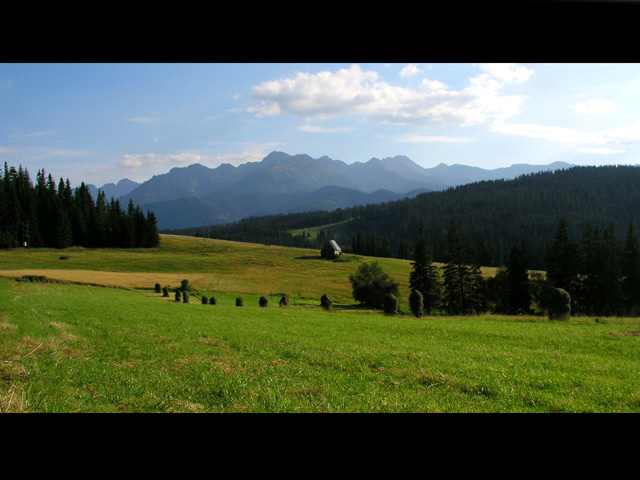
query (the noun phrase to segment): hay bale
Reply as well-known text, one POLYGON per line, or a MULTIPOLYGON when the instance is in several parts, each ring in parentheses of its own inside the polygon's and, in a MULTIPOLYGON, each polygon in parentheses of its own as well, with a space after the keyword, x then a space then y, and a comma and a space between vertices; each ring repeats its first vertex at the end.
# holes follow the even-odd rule
POLYGON ((397 315, 398 301, 397 297, 392 294, 386 294, 383 299, 383 310, 386 315, 397 315))
POLYGON ((287 296, 285 295, 283 295, 279 302, 279 306, 282 307, 288 307, 289 305, 289 300, 287 296))
POLYGON ((263 308, 266 308, 268 305, 268 300, 265 296, 261 296, 259 300, 259 306, 263 308))
POLYGON ((213 296, 209 298, 209 304, 212 305, 217 305, 217 301, 216 297, 213 297, 213 296))
POLYGON ((166 287, 163 287, 162 292, 163 290, 163 297, 169 297, 169 291, 168 287, 164 286, 166 287))
POLYGON ((161 285, 158 283, 156 283, 155 286, 155 293, 160 293, 161 291, 161 285))
POLYGON ((332 311, 333 307, 333 301, 330 296, 329 296, 325 293, 321 298, 321 305, 322 309, 328 311, 332 311))
POLYGON ((412 312, 415 317, 420 317, 424 314, 424 310, 423 295, 418 290, 413 290, 409 297, 410 308, 412 312))
POLYGON ((189 303, 189 295, 186 291, 182 293, 183 297, 183 303, 189 303))
POLYGON ((180 290, 177 290, 175 293, 175 300, 176 302, 180 302, 181 300, 181 294, 180 290))
POLYGON ((243 301, 242 297, 237 297, 236 300, 236 306, 238 307, 242 307, 243 305, 243 301))
POLYGON ((209 304, 208 303, 208 298, 206 296, 202 296, 202 300, 201 300, 203 305, 209 304))
POLYGON ((571 311, 571 298, 568 292, 559 288, 551 288, 546 291, 545 303, 548 311, 548 318, 551 320, 566 320, 570 317, 571 311))

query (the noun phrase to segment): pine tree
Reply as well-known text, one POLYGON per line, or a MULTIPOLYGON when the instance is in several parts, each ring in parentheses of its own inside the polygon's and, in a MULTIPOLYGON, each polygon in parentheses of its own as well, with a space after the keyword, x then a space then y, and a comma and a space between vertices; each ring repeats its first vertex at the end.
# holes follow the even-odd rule
POLYGON ((627 233, 621 260, 622 290, 628 311, 632 314, 638 314, 640 310, 640 243, 634 231, 634 223, 630 222, 627 233))
POLYGON ((465 315, 470 313, 473 307, 472 290, 472 270, 470 265, 474 264, 473 259, 473 251, 470 243, 461 235, 457 221, 454 217, 450 222, 444 237, 445 259, 445 265, 443 269, 444 304, 446 309, 449 314, 460 314, 465 315))
POLYGON ((558 223, 553 239, 548 256, 547 265, 547 277, 556 288, 561 288, 572 294, 576 293, 577 278, 579 263, 579 258, 578 247, 573 241, 569 225, 565 218, 561 218, 558 223))
POLYGON ((507 283, 507 302, 508 313, 513 314, 524 314, 529 313, 531 301, 531 291, 528 271, 525 266, 522 250, 518 246, 514 244, 510 252, 508 261, 506 265, 507 283))
POLYGON ((431 250, 425 239, 423 224, 419 228, 414 250, 414 261, 411 262, 412 268, 410 275, 409 282, 411 289, 420 292, 422 295, 423 308, 427 315, 431 315, 432 310, 436 308, 440 302, 441 294, 440 276, 437 268, 432 262, 432 255, 431 250))

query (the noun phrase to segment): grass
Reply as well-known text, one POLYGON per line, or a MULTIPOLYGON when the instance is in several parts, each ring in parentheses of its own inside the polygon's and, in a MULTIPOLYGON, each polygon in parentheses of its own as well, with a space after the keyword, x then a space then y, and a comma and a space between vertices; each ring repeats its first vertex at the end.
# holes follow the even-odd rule
MULTIPOLYGON (((640 412, 639 319, 622 318, 574 318, 566 322, 551 322, 543 318, 494 316, 413 318, 407 315, 392 317, 354 308, 344 277, 356 268, 357 262, 323 262, 312 258, 315 252, 224 242, 164 237, 161 248, 150 251, 96 251, 81 249, 3 252, 0 261, 5 278, 0 278, 0 412, 527 412, 640 412), (197 291, 189 304, 178 303, 151 290, 161 274, 175 287, 186 277, 197 291), (275 294, 266 309, 258 306, 259 295, 293 291, 303 283, 308 296, 293 295, 297 305, 281 309, 275 294), (59 283, 16 282, 14 272, 42 272, 59 283), (323 312, 317 305, 325 287, 341 299, 333 312, 323 312), (201 305, 198 295, 217 296, 219 305, 201 305), (235 297, 241 294, 245 307, 235 307, 235 297), (279 276, 262 271, 279 268, 279 276), (122 288, 103 288, 101 284, 122 288)), ((399 278, 409 272, 408 262, 387 260, 384 267, 399 278)))

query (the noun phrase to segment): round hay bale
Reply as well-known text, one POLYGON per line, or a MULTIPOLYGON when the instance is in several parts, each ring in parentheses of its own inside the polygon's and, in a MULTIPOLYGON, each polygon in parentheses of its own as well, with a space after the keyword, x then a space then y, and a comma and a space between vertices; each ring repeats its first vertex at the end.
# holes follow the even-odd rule
POLYGON ((328 311, 332 311, 333 307, 333 301, 330 296, 329 296, 325 293, 321 298, 321 305, 322 309, 328 311))
POLYGON ((243 305, 243 301, 242 297, 237 297, 236 300, 236 306, 238 307, 242 307, 243 305))
POLYGON ((285 295, 283 295, 279 302, 279 306, 282 307, 288 307, 289 305, 289 300, 287 296, 285 295))
POLYGON ((216 297, 213 297, 213 296, 209 298, 209 304, 212 305, 217 305, 217 301, 216 297))
POLYGON ((259 300, 259 306, 263 308, 266 308, 268 305, 268 300, 265 296, 261 296, 259 300))

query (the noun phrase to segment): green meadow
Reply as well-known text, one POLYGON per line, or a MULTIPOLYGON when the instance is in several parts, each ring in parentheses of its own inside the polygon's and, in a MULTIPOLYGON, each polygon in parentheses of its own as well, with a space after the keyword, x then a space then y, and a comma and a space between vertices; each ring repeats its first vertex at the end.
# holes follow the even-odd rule
POLYGON ((0 256, 0 367, 0 412, 152 412, 261 413, 290 412, 363 413, 367 412, 460 413, 640 412, 640 319, 623 318, 573 318, 561 322, 539 317, 476 316, 415 318, 407 314, 409 261, 379 258, 382 268, 401 284, 400 314, 392 317, 357 307, 352 298, 348 277, 366 257, 347 255, 338 262, 322 261, 317 251, 162 235, 160 248, 132 250, 85 249, 81 248, 1 251, 0 256), (191 285, 190 303, 183 303, 154 292, 155 282, 175 290, 185 278, 191 285), (336 302, 331 312, 321 310, 318 299, 327 292, 336 302), (217 305, 201 305, 202 295, 217 297, 217 305), (282 293, 290 296, 290 307, 278 307, 282 293), (270 299, 266 309, 257 304, 261 294, 270 299), (244 307, 234 306, 238 295, 244 299, 244 307))

